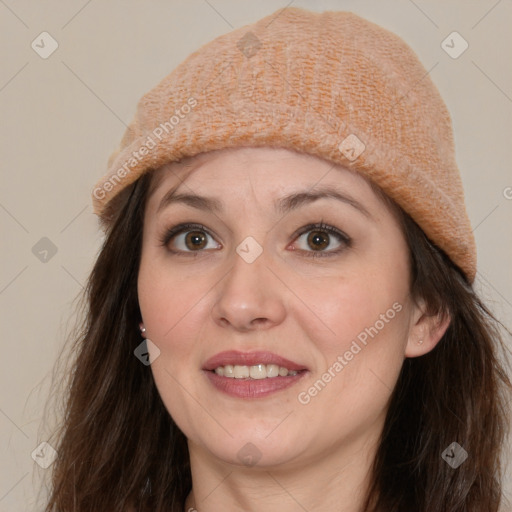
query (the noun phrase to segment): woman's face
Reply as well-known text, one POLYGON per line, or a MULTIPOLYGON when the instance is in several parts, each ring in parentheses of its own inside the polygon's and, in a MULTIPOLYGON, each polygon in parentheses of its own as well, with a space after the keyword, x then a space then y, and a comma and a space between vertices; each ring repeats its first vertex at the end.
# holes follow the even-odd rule
POLYGON ((266 466, 303 464, 342 450, 356 450, 379 436, 389 399, 405 357, 419 354, 418 343, 421 313, 409 297, 409 265, 407 245, 397 220, 368 184, 357 174, 319 159, 282 149, 240 148, 203 154, 186 165, 174 163, 155 171, 145 213, 142 256, 138 280, 138 296, 147 338, 153 342, 151 369, 164 405, 188 439, 191 450, 230 463, 266 466), (195 224, 173 234, 168 232, 181 224, 195 224))

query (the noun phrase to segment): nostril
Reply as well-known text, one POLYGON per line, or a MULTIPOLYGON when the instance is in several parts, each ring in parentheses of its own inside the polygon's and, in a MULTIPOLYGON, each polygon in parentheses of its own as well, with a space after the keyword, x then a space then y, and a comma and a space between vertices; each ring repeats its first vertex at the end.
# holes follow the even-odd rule
POLYGON ((253 323, 257 325, 264 324, 268 321, 267 320, 266 318, 257 318, 251 321, 253 322, 250 323, 253 323))

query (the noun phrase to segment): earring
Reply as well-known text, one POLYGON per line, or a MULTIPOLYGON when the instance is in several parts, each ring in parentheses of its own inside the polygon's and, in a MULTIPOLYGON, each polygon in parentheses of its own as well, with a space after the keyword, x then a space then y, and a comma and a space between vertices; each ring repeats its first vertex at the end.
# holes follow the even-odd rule
POLYGON ((423 340, 419 340, 418 339, 417 344, 421 345, 423 342, 423 340))
POLYGON ((142 322, 140 324, 139 322, 139 327, 141 334, 144 338, 144 333, 146 332, 146 328, 144 326, 142 322))

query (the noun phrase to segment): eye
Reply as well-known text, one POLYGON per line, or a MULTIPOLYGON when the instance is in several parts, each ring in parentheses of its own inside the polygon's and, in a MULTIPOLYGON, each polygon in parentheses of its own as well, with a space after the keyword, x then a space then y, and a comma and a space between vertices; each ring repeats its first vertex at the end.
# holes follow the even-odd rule
POLYGON ((208 238, 213 238, 206 228, 204 226, 197 224, 180 224, 166 231, 160 241, 162 245, 167 247, 170 251, 175 253, 184 252, 200 252, 204 249, 216 249, 220 248, 218 244, 208 245, 208 238))
POLYGON ((299 247, 300 251, 305 251, 305 256, 317 257, 330 256, 338 254, 346 248, 351 246, 351 239, 344 233, 334 227, 321 222, 321 223, 305 226, 300 232, 297 241, 303 239, 302 243, 299 247), (333 243, 333 237, 335 239, 333 243), (330 250, 324 250, 329 248, 330 250))
MULTIPOLYGON (((298 249, 303 252, 305 256, 314 257, 332 256, 338 254, 351 245, 351 239, 345 233, 330 225, 321 222, 304 226, 296 236, 295 240, 300 242, 298 249)), ((164 232, 160 240, 162 246, 165 246, 171 253, 187 253, 196 255, 204 249, 217 249, 221 248, 220 244, 213 243, 209 245, 208 238, 214 239, 205 227, 199 224, 180 224, 164 232)))

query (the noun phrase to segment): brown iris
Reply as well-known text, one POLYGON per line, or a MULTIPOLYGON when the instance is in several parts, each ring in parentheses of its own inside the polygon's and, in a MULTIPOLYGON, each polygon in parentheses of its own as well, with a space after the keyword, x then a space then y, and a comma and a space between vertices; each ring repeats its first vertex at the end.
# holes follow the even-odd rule
POLYGON ((329 245, 329 236, 325 233, 321 231, 311 231, 307 238, 307 241, 313 249, 318 250, 323 249, 329 245))
POLYGON ((185 239, 185 243, 188 249, 194 250, 197 249, 202 249, 206 245, 207 241, 206 237, 204 233, 200 231, 191 231, 186 234, 185 239), (189 244, 190 241, 190 246, 189 244))

